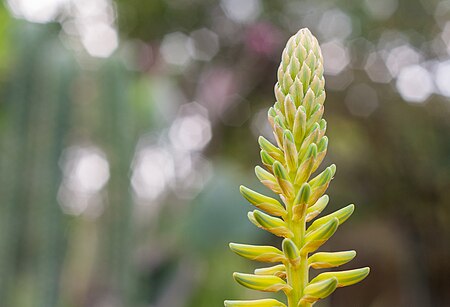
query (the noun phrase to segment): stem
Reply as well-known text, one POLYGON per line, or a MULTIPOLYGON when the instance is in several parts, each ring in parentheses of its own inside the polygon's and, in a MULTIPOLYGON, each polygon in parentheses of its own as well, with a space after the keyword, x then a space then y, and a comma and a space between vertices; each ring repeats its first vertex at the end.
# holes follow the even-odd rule
MULTIPOLYGON (((287 261, 287 282, 292 287, 292 291, 287 295, 288 301, 288 307, 298 307, 300 299, 302 298, 304 289, 307 286, 309 278, 309 272, 307 254, 300 255, 300 263, 297 267, 287 261)), ((297 221, 294 220, 292 211, 293 203, 291 202, 288 207, 288 213, 287 220, 288 226, 292 231, 294 235, 292 239, 297 246, 298 249, 300 250, 304 243, 304 239, 306 230, 305 212, 301 219, 297 221)), ((307 307, 312 306, 311 304, 307 303, 301 307, 307 307)))

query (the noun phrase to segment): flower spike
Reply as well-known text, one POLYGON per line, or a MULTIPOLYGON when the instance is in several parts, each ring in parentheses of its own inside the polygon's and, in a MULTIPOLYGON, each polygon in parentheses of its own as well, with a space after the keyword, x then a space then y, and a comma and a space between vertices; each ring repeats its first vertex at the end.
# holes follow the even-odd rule
POLYGON ((277 72, 278 80, 274 89, 276 101, 268 112, 268 119, 273 131, 276 143, 272 143, 263 137, 259 138, 258 142, 261 149, 261 160, 264 167, 258 166, 254 169, 256 176, 263 184, 279 196, 280 200, 256 192, 241 185, 240 190, 245 199, 262 211, 255 210, 248 213, 249 220, 256 226, 283 239, 279 247, 239 244, 231 243, 230 248, 237 254, 247 259, 269 263, 273 266, 255 269, 254 274, 234 273, 235 281, 248 288, 266 292, 284 292, 287 298, 287 304, 274 299, 244 300, 228 300, 224 302, 225 306, 286 307, 310 307, 319 300, 327 297, 337 288, 351 285, 361 281, 369 274, 370 268, 365 268, 343 271, 323 272, 310 281, 308 269, 324 269, 337 267, 351 261, 356 255, 356 251, 326 252, 316 252, 354 212, 353 204, 317 219, 307 227, 306 223, 315 219, 327 206, 329 198, 325 193, 336 172, 336 166, 332 164, 319 173, 315 173, 320 166, 327 152, 328 140, 326 135, 327 123, 323 117, 325 95, 323 71, 323 59, 318 41, 307 28, 301 30, 289 39, 282 53, 281 62, 277 72))

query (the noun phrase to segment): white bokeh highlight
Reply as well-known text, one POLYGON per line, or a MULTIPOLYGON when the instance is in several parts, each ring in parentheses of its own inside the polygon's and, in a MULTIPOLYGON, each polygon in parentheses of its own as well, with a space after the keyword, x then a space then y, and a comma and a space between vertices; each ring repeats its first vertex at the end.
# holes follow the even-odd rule
POLYGON ((347 67, 350 62, 350 56, 348 50, 340 41, 334 40, 321 45, 322 52, 324 59, 324 70, 325 74, 332 75, 338 75, 347 67))
POLYGON ((436 68, 435 75, 435 83, 439 93, 444 96, 449 97, 450 97, 450 60, 449 60, 442 62, 438 63, 436 68))
POLYGON ((433 93, 434 89, 432 78, 430 73, 423 67, 419 65, 411 65, 403 68, 400 72, 397 79, 396 83, 396 87, 402 98, 406 101, 414 103, 422 103, 433 93))

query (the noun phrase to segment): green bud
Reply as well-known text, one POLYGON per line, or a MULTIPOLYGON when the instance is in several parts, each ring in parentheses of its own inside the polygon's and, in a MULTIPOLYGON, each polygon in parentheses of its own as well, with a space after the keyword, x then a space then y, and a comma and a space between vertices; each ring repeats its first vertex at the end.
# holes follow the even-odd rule
POLYGON ((258 275, 238 273, 234 273, 233 276, 236 281, 240 284, 250 289, 262 291, 267 292, 274 292, 283 291, 288 294, 292 289, 289 285, 287 285, 285 281, 278 277, 274 276, 258 275))
POLYGON ((323 88, 321 80, 319 76, 315 75, 310 85, 310 86, 311 89, 314 93, 316 97, 319 93, 319 91, 323 90, 323 88))
POLYGON ((293 218, 295 221, 299 221, 300 219, 304 217, 309 199, 311 191, 310 187, 308 183, 304 183, 299 190, 299 191, 294 201, 293 214, 293 218))
POLYGON ((264 268, 255 269, 254 273, 257 275, 273 275, 282 278, 286 278, 286 268, 284 264, 281 264, 273 266, 264 268))
POLYGON ((295 57, 291 57, 290 63, 288 67, 287 67, 289 72, 292 79, 295 79, 300 69, 300 64, 299 60, 295 57))
POLYGON ((274 299, 261 299, 257 300, 235 300, 237 301, 230 300, 226 300, 224 303, 225 307, 286 307, 286 305, 274 299))
POLYGON ((289 93, 292 98, 296 108, 297 108, 301 105, 303 97, 303 87, 301 82, 297 76, 294 80, 293 84, 290 89, 289 93))
POLYGON ((274 86, 274 91, 277 102, 281 103, 284 102, 285 96, 282 91, 280 87, 279 83, 276 83, 275 88, 274 86))
POLYGON ((291 94, 288 94, 285 99, 284 102, 285 114, 287 122, 287 124, 289 127, 293 127, 295 115, 296 113, 296 108, 295 104, 290 95, 291 94))
POLYGON ((312 191, 311 198, 311 202, 316 202, 318 198, 320 198, 325 192, 329 185, 331 180, 332 180, 336 170, 336 168, 333 164, 332 166, 328 167, 321 173, 311 180, 309 183, 311 185, 312 191))
POLYGON ((310 232, 315 230, 328 222, 332 219, 337 218, 338 220, 338 225, 340 225, 346 221, 352 214, 354 211, 354 207, 356 207, 352 204, 347 206, 328 215, 314 221, 308 229, 307 232, 310 232))
POLYGON ((319 123, 320 128, 319 131, 318 135, 318 139, 321 139, 325 134, 327 126, 327 123, 325 119, 321 119, 319 123))
POLYGON ((275 138, 279 147, 282 148, 283 146, 283 138, 284 130, 286 130, 286 127, 283 122, 280 116, 277 115, 275 118, 274 133, 275 138))
POLYGON ((293 83, 293 79, 290 75, 289 73, 284 73, 283 78, 283 92, 287 94, 288 93, 290 88, 293 83))
POLYGON ((282 243, 282 249, 285 255, 288 260, 292 265, 297 266, 300 264, 300 256, 299 251, 297 247, 293 241, 289 239, 284 239, 282 243))
POLYGON ((283 262, 285 259, 284 253, 278 249, 274 247, 270 246, 261 246, 244 244, 230 243, 229 245, 230 249, 238 255, 247 259, 252 260, 263 262, 269 262, 274 263, 279 262, 283 262))
POLYGON ((295 115, 293 127, 293 131, 294 139, 297 145, 301 144, 305 135, 306 131, 306 114, 305 110, 303 106, 299 106, 297 110, 295 115))
POLYGON ((331 180, 335 172, 336 168, 334 164, 328 167, 314 178, 310 180, 309 184, 310 184, 312 189, 314 189, 326 184, 331 180))
POLYGON ((262 163, 270 170, 272 170, 272 166, 273 164, 276 160, 265 151, 263 150, 261 150, 260 153, 262 163))
POLYGON ((277 236, 284 237, 292 237, 292 233, 291 231, 283 220, 269 215, 257 210, 253 210, 253 217, 256 222, 264 229, 272 233, 277 236))
POLYGON ((273 165, 273 171, 279 185, 287 198, 293 198, 294 196, 294 189, 291 182, 287 171, 280 162, 276 161, 275 161, 273 165))
POLYGON ((281 194, 282 192, 275 177, 270 173, 265 170, 261 167, 256 165, 255 169, 255 173, 260 182, 277 194, 281 194))
POLYGON ((303 92, 307 92, 309 86, 311 75, 311 71, 307 64, 305 63, 304 62, 299 72, 299 76, 303 86, 303 92))
POLYGON ((262 150, 266 151, 267 153, 275 159, 279 161, 284 162, 284 155, 282 151, 265 138, 262 136, 261 135, 258 139, 258 142, 262 150))
POLYGON ((320 141, 319 140, 318 147, 318 152, 312 171, 313 172, 317 170, 321 164, 326 155, 327 151, 328 143, 328 138, 325 136, 324 135, 320 141))
POLYGON ((295 177, 295 184, 300 185, 298 184, 302 184, 307 181, 311 174, 315 161, 317 154, 317 148, 316 144, 312 143, 314 144, 310 144, 303 158, 300 158, 301 163, 299 168, 295 177))
POLYGON ((308 263, 310 267, 317 269, 330 268, 340 266, 349 262, 356 256, 356 252, 352 250, 353 251, 333 252, 319 252, 315 254, 308 259, 308 263))
POLYGON ((320 299, 325 298, 335 291, 338 284, 338 280, 332 277, 328 279, 316 282, 312 282, 308 284, 308 285, 304 290, 304 295, 301 300, 299 306, 304 306, 301 304, 308 303, 313 303, 320 299))
POLYGON ((318 104, 323 105, 326 97, 326 95, 325 91, 322 91, 320 95, 319 93, 319 97, 318 95, 315 101, 318 104))
POLYGON ((329 199, 328 195, 324 195, 318 199, 312 206, 307 209, 306 216, 306 221, 309 222, 323 211, 327 205, 329 201, 329 199))
POLYGON ((309 67, 311 71, 313 71, 315 70, 315 66, 317 61, 317 59, 313 51, 310 51, 306 59, 305 60, 305 64, 309 67))
POLYGON ((284 133, 283 138, 284 160, 286 161, 289 172, 295 172, 297 169, 297 163, 298 155, 295 143, 294 142, 294 138, 291 131, 285 129, 284 133))
POLYGON ((320 140, 317 145, 318 147, 318 152, 320 153, 327 150, 328 144, 328 138, 327 136, 323 136, 320 140))
POLYGON ((334 218, 328 222, 317 229, 309 233, 305 237, 305 244, 300 251, 302 255, 313 252, 319 248, 322 245, 334 234, 337 229, 339 223, 337 218, 334 218))
POLYGON ((324 110, 324 109, 323 105, 317 104, 312 108, 311 114, 307 122, 307 123, 306 127, 310 129, 314 123, 319 122, 322 118, 324 110))
POLYGON ((307 132, 299 151, 300 156, 302 157, 302 154, 304 154, 309 145, 313 143, 317 143, 320 129, 320 127, 318 123, 314 123, 310 130, 310 131, 307 132))
POLYGON ((246 187, 241 185, 240 187, 240 191, 243 197, 247 199, 251 204, 258 208, 276 216, 282 216, 286 215, 286 211, 283 205, 275 199, 261 194, 254 191, 246 187))
POLYGON ((365 278, 369 274, 370 268, 366 267, 364 268, 356 269, 337 272, 328 272, 320 274, 311 281, 311 283, 322 281, 333 277, 337 279, 338 283, 337 287, 342 287, 352 285, 359 282, 365 278))
POLYGON ((304 183, 299 190, 294 202, 297 205, 305 205, 307 204, 311 193, 311 189, 309 184, 308 183, 304 183))

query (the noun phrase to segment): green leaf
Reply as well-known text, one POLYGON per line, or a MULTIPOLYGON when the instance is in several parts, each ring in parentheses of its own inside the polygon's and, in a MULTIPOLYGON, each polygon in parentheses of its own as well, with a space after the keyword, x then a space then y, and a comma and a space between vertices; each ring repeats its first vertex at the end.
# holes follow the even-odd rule
POLYGON ((356 255, 356 253, 353 249, 352 251, 334 252, 319 252, 315 254, 308 259, 309 266, 313 267, 314 269, 318 269, 336 267, 347 263, 353 259, 356 255))
POLYGON ((252 204, 256 207, 267 212, 276 216, 282 216, 286 215, 286 211, 283 205, 275 199, 261 194, 254 191, 246 187, 241 185, 240 187, 240 191, 244 198, 245 198, 252 204))
POLYGON ((286 307, 286 305, 274 299, 261 299, 259 300, 234 300, 236 301, 231 300, 227 300, 224 302, 224 306, 227 307, 286 307))
POLYGON ((235 272, 233 275, 234 279, 240 284, 250 289, 262 291, 267 292, 274 292, 283 291, 288 294, 292 289, 285 281, 278 277, 269 275, 258 275, 239 273, 235 272))
POLYGON ((250 260, 273 263, 278 262, 283 262, 285 259, 284 253, 280 250, 272 246, 263 246, 244 244, 230 243, 229 245, 230 249, 238 255, 250 260))
POLYGON ((352 285, 361 281, 368 275, 370 271, 369 266, 364 268, 356 269, 337 272, 328 272, 320 274, 311 281, 311 283, 316 282, 322 281, 333 277, 337 279, 338 283, 337 287, 342 287, 352 285))

